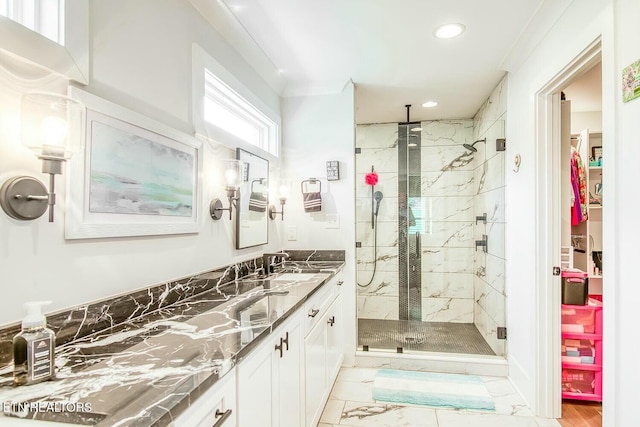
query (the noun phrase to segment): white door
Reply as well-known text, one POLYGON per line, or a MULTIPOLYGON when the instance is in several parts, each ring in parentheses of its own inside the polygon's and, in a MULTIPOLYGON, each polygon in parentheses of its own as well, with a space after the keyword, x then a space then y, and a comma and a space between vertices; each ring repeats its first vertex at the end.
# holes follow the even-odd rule
POLYGON ((282 351, 278 348, 272 356, 273 364, 274 404, 274 426, 287 427, 304 426, 304 393, 302 379, 304 358, 300 316, 296 316, 276 331, 279 345, 282 338, 281 347, 282 351))
POLYGON ((329 308, 326 322, 327 324, 327 379, 328 385, 332 384, 341 366, 343 358, 343 331, 345 324, 342 314, 342 298, 339 293, 338 296, 329 308))
POLYGON ((326 357, 326 332, 327 324, 323 322, 318 322, 305 339, 305 422, 307 427, 315 427, 319 419, 322 409, 321 405, 324 393, 327 386, 326 357))

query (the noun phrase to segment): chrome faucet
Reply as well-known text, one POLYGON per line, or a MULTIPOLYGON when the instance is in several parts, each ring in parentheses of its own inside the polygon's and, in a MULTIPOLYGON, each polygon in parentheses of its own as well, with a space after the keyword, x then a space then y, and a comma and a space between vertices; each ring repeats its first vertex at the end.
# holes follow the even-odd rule
POLYGON ((289 258, 289 254, 283 251, 282 252, 268 253, 263 253, 263 266, 265 274, 269 274, 274 272, 274 267, 277 263, 277 258, 280 258, 282 264, 284 261, 284 259, 289 258))

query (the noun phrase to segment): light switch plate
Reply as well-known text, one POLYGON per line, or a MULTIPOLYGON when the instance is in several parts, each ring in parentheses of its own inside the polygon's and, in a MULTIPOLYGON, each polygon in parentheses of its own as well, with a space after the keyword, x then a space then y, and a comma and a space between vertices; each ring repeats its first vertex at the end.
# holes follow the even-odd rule
POLYGON ((288 226, 287 229, 287 240, 290 241, 296 241, 297 239, 297 227, 295 226, 288 226))

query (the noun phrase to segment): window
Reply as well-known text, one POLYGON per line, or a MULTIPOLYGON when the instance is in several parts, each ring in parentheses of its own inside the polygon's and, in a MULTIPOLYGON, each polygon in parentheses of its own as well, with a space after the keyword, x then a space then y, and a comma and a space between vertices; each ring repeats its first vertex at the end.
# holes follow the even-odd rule
POLYGON ((0 14, 57 43, 64 46, 64 0, 0 0, 0 14))
POLYGON ((217 77, 209 70, 205 68, 204 89, 204 120, 209 123, 235 136, 248 143, 274 155, 278 155, 278 125, 244 98, 217 77))
POLYGON ((219 56, 226 62, 222 63, 196 43, 192 43, 192 105, 191 118, 196 136, 204 140, 221 144, 233 149, 240 148, 276 162, 280 151, 281 133, 280 96, 258 73, 244 65, 239 61, 229 61, 229 55, 219 56))
POLYGON ((17 60, 25 60, 30 64, 36 64, 62 77, 84 84, 89 84, 89 2, 85 0, 0 0, 0 50, 8 52, 17 60))

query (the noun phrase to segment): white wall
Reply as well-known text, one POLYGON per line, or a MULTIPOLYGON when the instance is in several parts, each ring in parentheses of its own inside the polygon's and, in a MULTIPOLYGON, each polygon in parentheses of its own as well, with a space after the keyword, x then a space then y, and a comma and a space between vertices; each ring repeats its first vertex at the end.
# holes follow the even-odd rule
MULTIPOLYGON (((603 33, 603 70, 605 94, 615 84, 618 91, 620 67, 616 66, 614 83, 610 59, 612 43, 607 20, 610 2, 601 0, 585 0, 578 2, 572 2, 531 53, 510 69, 508 101, 506 190, 507 237, 506 242, 507 263, 506 267, 508 304, 507 313, 507 322, 509 326, 509 352, 510 374, 514 382, 535 411, 540 410, 535 399, 538 356, 539 349, 536 340, 536 317, 543 311, 535 305, 537 289, 542 280, 549 280, 547 273, 536 271, 536 235, 539 231, 536 194, 537 182, 535 108, 535 94, 565 67, 575 57, 603 33), (510 160, 518 153, 523 157, 519 173, 512 172, 510 160)), ((628 62, 640 56, 630 40, 638 40, 627 36, 628 62)), ((632 1, 628 1, 623 12, 629 17, 625 24, 631 29, 633 12, 637 7, 631 7, 632 1)), ((614 360, 605 360, 605 370, 619 364, 614 360)), ((605 302, 605 310, 614 310, 614 301, 605 302)), ((616 141, 603 142, 603 146, 615 147, 616 141)), ((605 393, 605 412, 613 409, 606 406, 607 399, 613 397, 605 393)), ((628 368, 638 371, 631 363, 630 351, 628 368)), ((629 115, 629 135, 633 132, 629 115)), ((630 153, 625 153, 626 159, 634 159, 630 153)), ((627 170, 632 174, 638 169, 631 167, 627 170)), ((628 226, 632 225, 631 216, 627 216, 628 226)), ((637 259, 637 248, 630 251, 637 259)), ((605 371, 605 382, 612 372, 605 371)), ((605 326, 605 341, 607 332, 614 332, 605 326)), ((619 421, 614 426, 624 426, 619 421)), ((638 35, 638 30, 634 29, 633 34, 638 35)), ((634 322, 627 316, 628 323, 634 322)), ((626 182, 634 182, 627 177, 626 182)), ((614 381, 612 375, 608 381, 614 381)), ((630 402, 627 407, 631 410, 630 402)))
POLYGON ((283 160, 288 179, 292 182, 291 195, 286 203, 284 221, 275 220, 285 249, 333 249, 346 251, 346 265, 344 271, 343 299, 344 317, 348 323, 345 327, 345 339, 348 345, 345 355, 345 364, 352 364, 355 351, 355 305, 355 241, 354 152, 355 143, 354 126, 354 86, 350 81, 340 94, 284 98, 282 110, 285 121, 283 125, 283 160), (311 177, 321 179, 322 185, 322 212, 304 213, 300 182, 311 177), (330 160, 339 160, 340 181, 326 181, 326 163, 330 160), (297 240, 288 240, 287 232, 289 227, 296 227, 297 240), (338 215, 338 227, 329 223, 327 216, 338 215))
POLYGON ((589 129, 589 132, 602 132, 602 111, 592 111, 588 112, 571 112, 571 133, 576 134, 585 129, 589 129))
POLYGON ((615 8, 615 68, 611 78, 615 80, 616 118, 615 123, 606 124, 611 128, 615 126, 617 138, 612 148, 603 142, 603 156, 616 162, 611 167, 613 176, 607 184, 615 186, 615 194, 605 193, 603 203, 612 203, 612 215, 608 218, 610 227, 604 229, 605 249, 615 250, 616 257, 612 267, 616 274, 613 285, 615 289, 615 300, 605 303, 605 331, 610 333, 615 341, 610 348, 605 340, 605 380, 604 399, 614 395, 614 404, 605 407, 604 426, 628 427, 638 425, 638 394, 636 385, 640 383, 640 367, 637 362, 640 349, 637 327, 638 302, 640 298, 640 290, 637 265, 640 258, 640 248, 638 244, 638 202, 633 196, 638 194, 640 147, 640 99, 622 104, 620 76, 623 68, 640 59, 640 27, 637 20, 640 15, 640 3, 636 0, 618 0, 614 2, 615 8), (615 246, 606 240, 607 233, 616 235, 615 246))
MULTIPOLYGON (((32 222, 17 222, 0 211, 0 282, 4 294, 0 306, 0 325, 19 320, 23 315, 22 303, 29 300, 52 300, 51 311, 129 291, 260 255, 264 248, 260 247, 239 251, 235 251, 233 225, 227 218, 215 223, 207 216, 209 200, 214 197, 225 198, 224 187, 210 183, 212 174, 221 182, 220 173, 213 172, 219 158, 235 157, 234 150, 215 144, 204 144, 203 199, 199 207, 204 214, 198 235, 186 235, 69 241, 64 241, 65 176, 57 176, 58 195, 55 224, 48 223, 45 216, 32 222)), ((269 87, 195 10, 187 0, 165 0, 161 2, 150 0, 112 0, 90 3, 91 58, 91 82, 85 90, 185 132, 192 133, 191 114, 191 44, 196 41, 275 111, 280 111, 280 98, 269 87)), ((30 66, 9 61, 6 56, 0 56, 0 183, 18 173, 39 177, 46 182, 47 177, 40 173, 40 162, 29 152, 18 145, 18 121, 20 95, 28 89, 49 90, 65 93, 65 83, 30 66)), ((275 226, 271 225, 269 250, 282 248, 275 226)))

